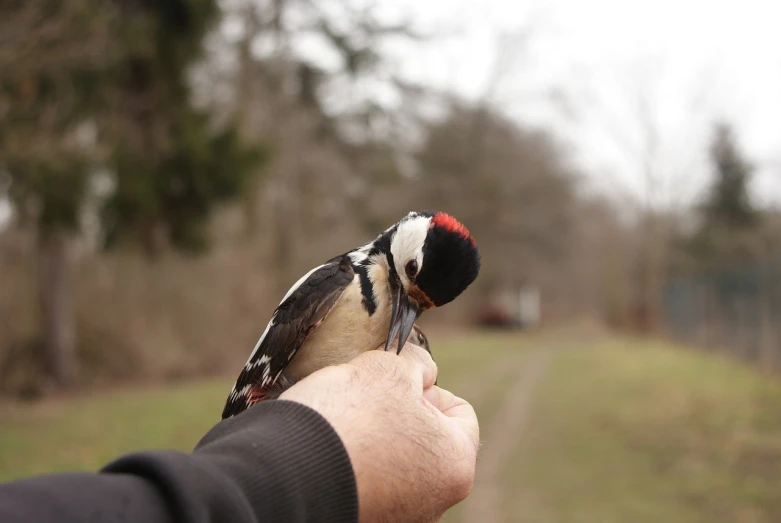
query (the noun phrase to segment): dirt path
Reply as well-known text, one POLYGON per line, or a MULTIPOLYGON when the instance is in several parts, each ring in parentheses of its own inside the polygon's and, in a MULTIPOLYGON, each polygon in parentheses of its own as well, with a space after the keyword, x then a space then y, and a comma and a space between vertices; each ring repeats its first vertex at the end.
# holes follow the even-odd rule
POLYGON ((490 434, 488 438, 483 440, 478 462, 476 483, 472 493, 465 501, 465 521, 478 523, 504 523, 502 496, 502 473, 508 458, 517 446, 518 438, 522 436, 533 394, 538 383, 544 375, 551 356, 550 351, 539 351, 508 365, 503 361, 505 373, 509 369, 516 373, 517 379, 509 389, 503 404, 489 426, 483 428, 484 433, 490 434))

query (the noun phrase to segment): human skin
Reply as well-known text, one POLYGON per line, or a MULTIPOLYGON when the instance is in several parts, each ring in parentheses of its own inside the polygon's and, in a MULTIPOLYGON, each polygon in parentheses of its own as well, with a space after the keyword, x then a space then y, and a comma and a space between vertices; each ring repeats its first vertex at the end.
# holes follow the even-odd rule
POLYGON ((437 368, 430 355, 420 347, 407 343, 399 356, 392 352, 377 350, 363 353, 349 363, 325 368, 310 375, 283 393, 280 398, 299 402, 316 410, 329 421, 342 440, 352 463, 356 478, 361 523, 397 522, 427 523, 439 520, 446 510, 467 497, 473 487, 479 439, 478 421, 471 404, 436 385, 437 368))

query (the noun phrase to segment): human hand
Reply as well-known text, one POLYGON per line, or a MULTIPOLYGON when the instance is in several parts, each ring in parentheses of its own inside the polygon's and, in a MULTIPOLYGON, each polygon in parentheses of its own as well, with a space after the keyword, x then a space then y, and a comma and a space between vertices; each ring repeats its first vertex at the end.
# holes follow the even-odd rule
POLYGON ((438 370, 429 354, 420 347, 407 343, 399 356, 381 350, 367 351, 348 364, 327 367, 307 377, 283 393, 279 398, 299 402, 316 410, 329 421, 343 441, 355 471, 359 499, 360 521, 366 523, 398 521, 427 523, 438 520, 447 509, 464 499, 470 492, 474 481, 479 435, 478 423, 474 410, 466 401, 434 385, 438 370))

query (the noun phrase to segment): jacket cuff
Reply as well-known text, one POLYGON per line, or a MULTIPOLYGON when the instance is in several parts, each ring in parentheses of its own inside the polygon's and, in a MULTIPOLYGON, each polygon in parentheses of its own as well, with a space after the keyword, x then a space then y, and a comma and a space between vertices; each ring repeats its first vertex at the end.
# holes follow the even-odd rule
POLYGON ((260 403, 233 417, 217 424, 196 446, 194 455, 213 462, 232 479, 242 491, 260 520, 279 521, 329 521, 358 522, 358 501, 356 480, 348 454, 340 438, 327 420, 314 410, 299 403, 286 400, 272 400, 260 403))

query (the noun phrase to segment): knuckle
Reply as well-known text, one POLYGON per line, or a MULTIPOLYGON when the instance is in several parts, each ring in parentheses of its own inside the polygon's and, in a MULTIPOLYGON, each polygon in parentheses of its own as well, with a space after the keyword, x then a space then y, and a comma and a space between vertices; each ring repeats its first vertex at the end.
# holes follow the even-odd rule
POLYGON ((432 360, 430 360, 429 368, 432 373, 436 376, 438 375, 438 367, 437 363, 432 360))
POLYGON ((404 347, 401 353, 403 358, 422 365, 427 368, 436 365, 429 353, 423 349, 415 345, 407 343, 404 347))

